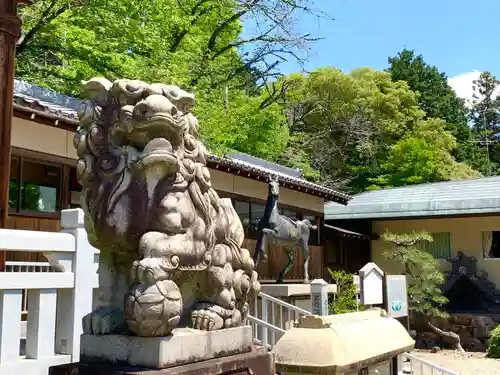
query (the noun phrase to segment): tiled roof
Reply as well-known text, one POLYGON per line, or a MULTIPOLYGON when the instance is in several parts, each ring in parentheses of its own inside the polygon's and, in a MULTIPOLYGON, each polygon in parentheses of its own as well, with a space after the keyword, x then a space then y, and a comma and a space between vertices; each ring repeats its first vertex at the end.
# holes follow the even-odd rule
POLYGON ((393 218, 435 216, 471 214, 500 213, 500 176, 455 181, 451 181, 417 185, 407 186, 398 188, 369 191, 353 196, 346 207, 333 202, 325 203, 325 220, 373 218, 393 218))
POLYGON ((302 188, 302 192, 323 196, 327 199, 334 200, 342 204, 346 204, 350 197, 349 195, 308 181, 302 178, 294 176, 269 168, 258 165, 252 164, 242 160, 228 157, 229 156, 221 157, 210 155, 208 160, 220 165, 255 174, 264 178, 275 175, 281 183, 287 183, 302 188))
POLYGON ((15 80, 14 85, 14 106, 43 113, 56 119, 68 121, 72 123, 78 122, 78 117, 77 112, 81 103, 81 102, 76 99, 66 95, 61 94, 51 90, 33 85, 19 80, 15 80))
MULTIPOLYGON (((212 163, 248 172, 254 175, 266 178, 270 175, 276 175, 281 183, 289 183, 291 187, 309 194, 323 196, 326 200, 331 200, 345 204, 350 198, 347 194, 309 182, 301 177, 300 171, 295 170, 273 163, 243 154, 233 153, 220 157, 211 154, 208 159, 212 163)), ((78 117, 77 113, 81 103, 79 100, 52 90, 33 85, 23 81, 15 80, 14 87, 14 104, 18 109, 22 109, 26 111, 36 112, 58 120, 66 121, 76 125, 78 121, 78 117)))

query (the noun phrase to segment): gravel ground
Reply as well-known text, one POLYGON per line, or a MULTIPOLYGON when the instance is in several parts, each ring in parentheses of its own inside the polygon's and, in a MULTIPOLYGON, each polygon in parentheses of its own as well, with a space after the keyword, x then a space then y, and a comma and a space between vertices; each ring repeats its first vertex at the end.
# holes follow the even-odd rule
MULTIPOLYGON (((436 353, 432 353, 428 351, 421 351, 417 350, 412 352, 413 355, 435 364, 439 366, 461 375, 500 375, 500 360, 488 358, 486 358, 484 353, 468 353, 464 356, 460 355, 458 352, 450 350, 443 350, 436 353)), ((422 373, 419 366, 413 369, 413 375, 431 375, 430 369, 424 367, 423 372, 422 373)), ((403 363, 403 371, 409 369, 409 363, 403 363)), ((434 372, 434 375, 436 375, 440 373, 434 372)))

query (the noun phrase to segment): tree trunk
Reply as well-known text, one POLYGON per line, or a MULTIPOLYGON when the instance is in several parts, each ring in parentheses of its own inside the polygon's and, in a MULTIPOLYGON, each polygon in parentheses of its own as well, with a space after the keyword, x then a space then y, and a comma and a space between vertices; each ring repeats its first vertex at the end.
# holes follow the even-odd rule
POLYGON ((456 349, 463 355, 467 354, 466 353, 462 346, 461 347, 460 336, 459 335, 453 332, 447 332, 442 330, 435 326, 429 321, 427 323, 430 328, 436 333, 441 336, 447 337, 452 339, 454 342, 455 349, 456 349))

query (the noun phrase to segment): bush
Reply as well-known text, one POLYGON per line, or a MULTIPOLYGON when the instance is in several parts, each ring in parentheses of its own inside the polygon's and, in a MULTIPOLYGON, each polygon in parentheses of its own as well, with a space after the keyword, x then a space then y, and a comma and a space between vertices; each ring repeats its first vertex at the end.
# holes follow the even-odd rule
POLYGON ((342 271, 333 271, 328 268, 328 271, 335 284, 336 284, 337 290, 334 301, 329 304, 329 314, 339 314, 357 311, 356 300, 356 288, 353 281, 353 275, 342 271))
POLYGON ((491 331, 490 336, 488 342, 487 353, 488 357, 492 358, 496 358, 499 359, 500 357, 500 325, 495 328, 495 329, 491 331))

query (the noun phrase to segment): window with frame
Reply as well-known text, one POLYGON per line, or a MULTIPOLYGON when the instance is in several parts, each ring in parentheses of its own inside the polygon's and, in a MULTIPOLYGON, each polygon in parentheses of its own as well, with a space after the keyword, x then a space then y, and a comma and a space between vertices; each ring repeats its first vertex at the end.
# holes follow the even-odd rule
POLYGON ((30 212, 55 213, 61 210, 62 176, 62 166, 55 164, 42 162, 20 157, 13 157, 11 160, 11 173, 9 185, 9 208, 11 212, 30 212))
POLYGON ((486 259, 491 259, 500 258, 500 231, 482 231, 483 253, 483 257, 486 259))
POLYGON ((432 242, 426 241, 420 241, 415 245, 419 249, 425 251, 431 254, 436 259, 447 259, 451 258, 451 236, 449 232, 441 232, 439 233, 431 233, 433 240, 432 242))
POLYGON ((240 200, 233 200, 233 206, 241 221, 243 226, 245 235, 248 235, 250 231, 250 206, 249 202, 244 201, 240 200))
POLYGON ((265 210, 265 205, 263 204, 253 202, 249 202, 250 206, 250 212, 251 226, 249 236, 254 238, 257 237, 258 231, 258 224, 259 220, 263 217, 265 210))

